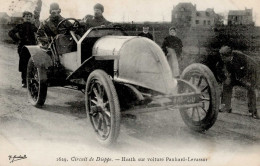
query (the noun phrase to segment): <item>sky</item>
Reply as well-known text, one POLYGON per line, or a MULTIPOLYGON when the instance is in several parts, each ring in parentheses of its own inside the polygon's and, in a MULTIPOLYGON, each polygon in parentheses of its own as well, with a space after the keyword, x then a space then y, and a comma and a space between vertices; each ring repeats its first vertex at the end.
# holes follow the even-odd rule
MULTIPOLYGON (((171 20, 171 12, 174 6, 181 2, 190 2, 197 5, 197 10, 205 10, 208 8, 214 8, 216 13, 223 13, 227 15, 229 10, 243 10, 246 8, 253 9, 253 18, 256 23, 256 25, 260 25, 260 0, 42 0, 43 2, 42 10, 41 15, 41 19, 47 18, 49 14, 49 5, 53 2, 59 3, 62 10, 62 16, 66 18, 68 17, 81 18, 88 14, 93 14, 93 7, 96 3, 100 3, 104 5, 105 9, 103 14, 108 21, 115 22, 129 22, 158 21, 158 22, 171 20)), ((34 7, 32 2, 38 1, 36 0, 0 0, 1 5, 0 10, 2 12, 6 12, 10 15, 15 11, 31 10, 32 11, 34 7), (13 11, 8 10, 11 5, 13 11)))

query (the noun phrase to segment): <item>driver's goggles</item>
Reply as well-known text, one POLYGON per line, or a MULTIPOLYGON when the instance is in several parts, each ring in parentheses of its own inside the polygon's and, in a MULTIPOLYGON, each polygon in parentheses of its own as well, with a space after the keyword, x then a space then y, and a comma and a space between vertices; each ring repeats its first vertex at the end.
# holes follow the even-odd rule
POLYGON ((53 10, 52 9, 51 14, 59 14, 60 12, 59 8, 58 10, 53 10))

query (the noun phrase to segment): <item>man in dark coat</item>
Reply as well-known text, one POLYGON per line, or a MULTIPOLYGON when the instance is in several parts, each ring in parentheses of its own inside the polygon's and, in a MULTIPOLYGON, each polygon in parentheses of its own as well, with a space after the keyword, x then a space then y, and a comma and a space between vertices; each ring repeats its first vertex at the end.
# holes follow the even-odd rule
MULTIPOLYGON (((61 9, 60 9, 58 4, 56 3, 52 3, 50 6, 50 11, 49 9, 50 14, 49 18, 48 18, 41 23, 37 32, 37 39, 39 43, 43 46, 47 47, 50 41, 51 37, 53 37, 53 38, 59 33, 57 27, 60 22, 64 19, 60 14, 61 13, 61 9)), ((71 23, 67 21, 67 22, 64 23, 66 27, 68 27, 72 25, 71 23)))
POLYGON ((163 50, 165 54, 170 67, 172 71, 173 77, 179 77, 180 73, 179 64, 179 59, 181 58, 182 50, 183 44, 182 46, 182 41, 177 37, 176 36, 176 29, 175 27, 171 27, 170 29, 169 27, 169 36, 165 37, 165 38, 162 45, 162 50, 163 50))
POLYGON ((176 29, 175 27, 171 27, 169 30, 169 36, 165 37, 164 42, 163 40, 162 48, 166 56, 168 53, 167 48, 171 48, 174 49, 178 58, 181 56, 182 50, 183 45, 181 40, 176 36, 176 29))
POLYGON ((232 110, 231 106, 232 90, 234 86, 238 86, 243 87, 247 89, 248 105, 249 109, 249 113, 252 114, 252 117, 258 119, 260 118, 257 112, 256 103, 256 96, 257 74, 257 65, 253 59, 239 51, 231 50, 231 48, 227 46, 225 46, 220 49, 221 59, 223 60, 224 64, 223 69, 225 77, 226 77, 223 83, 223 91, 222 102, 225 106, 219 111, 226 112, 231 112, 232 110))
POLYGON ((24 12, 23 13, 23 23, 16 26, 10 31, 9 30, 9 35, 14 41, 19 43, 18 46, 19 62, 19 70, 21 73, 22 83, 22 87, 26 87, 26 81, 27 65, 30 57, 26 54, 22 54, 21 51, 24 45, 36 45, 35 33, 37 32, 37 27, 33 24, 32 23, 32 16, 33 16, 31 12, 26 11, 24 12))
POLYGON ((94 7, 94 17, 90 15, 88 15, 82 20, 84 21, 86 25, 85 28, 88 29, 92 27, 103 26, 107 26, 111 24, 112 23, 108 21, 104 18, 103 14, 104 10, 104 6, 101 4, 97 3, 94 7))
POLYGON ((142 32, 139 34, 137 35, 140 36, 145 37, 150 39, 153 40, 153 37, 151 33, 149 33, 149 27, 148 26, 144 26, 143 28, 143 32, 142 32))

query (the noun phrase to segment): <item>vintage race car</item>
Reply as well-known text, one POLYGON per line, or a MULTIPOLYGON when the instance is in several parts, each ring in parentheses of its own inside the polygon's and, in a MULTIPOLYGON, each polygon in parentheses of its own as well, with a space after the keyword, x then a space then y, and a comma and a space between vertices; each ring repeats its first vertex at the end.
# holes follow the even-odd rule
POLYGON ((132 36, 128 36, 122 29, 118 28, 95 27, 91 28, 81 36, 76 34, 79 23, 76 19, 68 18, 59 23, 58 29, 64 33, 55 37, 52 41, 48 49, 44 49, 39 46, 26 46, 23 50, 23 54, 29 54, 31 58, 28 63, 27 74, 27 86, 29 99, 34 106, 41 107, 45 102, 47 94, 47 88, 51 86, 73 87, 85 93, 85 103, 86 111, 90 123, 93 127, 99 141, 106 146, 115 143, 119 135, 121 114, 128 114, 132 112, 150 112, 155 111, 179 109, 182 117, 187 126, 196 131, 205 131, 212 127, 217 118, 219 105, 219 95, 216 89, 217 83, 214 76, 210 70, 204 65, 196 63, 189 66, 184 70, 180 76, 172 74, 178 70, 176 57, 172 59, 173 65, 169 65, 166 56, 158 45, 153 41, 144 37, 132 36), (65 21, 74 21, 71 27, 61 28, 65 21))

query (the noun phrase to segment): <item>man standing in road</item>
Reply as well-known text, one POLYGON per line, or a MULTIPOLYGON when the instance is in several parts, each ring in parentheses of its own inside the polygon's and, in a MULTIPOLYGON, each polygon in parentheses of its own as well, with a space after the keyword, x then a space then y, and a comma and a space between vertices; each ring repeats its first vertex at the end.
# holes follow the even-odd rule
POLYGON ((162 48, 166 56, 168 52, 167 48, 171 48, 175 51, 178 58, 181 57, 183 44, 182 45, 182 41, 176 36, 177 34, 176 29, 175 27, 171 27, 170 29, 169 27, 169 36, 165 37, 164 42, 163 40, 162 48))
POLYGON ((112 23, 108 21, 104 18, 103 14, 104 10, 104 6, 102 4, 98 3, 94 6, 94 17, 92 17, 89 15, 86 16, 83 20, 86 24, 86 29, 89 29, 91 27, 102 26, 106 26, 111 24, 112 23))
POLYGON ((232 94, 232 90, 234 86, 238 86, 246 88, 247 90, 248 103, 249 111, 253 118, 259 119, 260 118, 257 112, 256 103, 256 96, 257 74, 257 64, 247 55, 246 55, 239 51, 231 50, 231 48, 227 46, 223 46, 219 51, 221 56, 222 61, 224 62, 223 71, 226 78, 223 82, 223 89, 222 104, 224 104, 224 107, 219 111, 224 112, 232 112, 231 103, 232 94))
POLYGON ((150 32, 149 34, 149 27, 145 25, 144 27, 143 25, 143 32, 142 32, 139 34, 137 35, 140 36, 145 37, 150 39, 153 40, 153 36, 150 32))
POLYGON ((171 27, 170 29, 169 27, 169 36, 165 37, 165 38, 162 45, 162 49, 164 52, 167 58, 167 59, 172 71, 173 77, 179 77, 180 72, 179 69, 179 65, 178 60, 181 56, 182 50, 182 46, 183 48, 182 42, 176 35, 176 29, 175 27, 171 27))
POLYGON ((25 11, 23 13, 23 23, 16 26, 10 32, 9 30, 9 35, 15 42, 19 42, 18 46, 19 62, 19 70, 21 73, 22 83, 22 87, 26 87, 26 81, 27 65, 30 57, 28 55, 24 54, 21 53, 23 46, 28 45, 36 45, 35 33, 37 32, 37 27, 33 24, 32 23, 32 18, 33 14, 31 12, 25 11))

